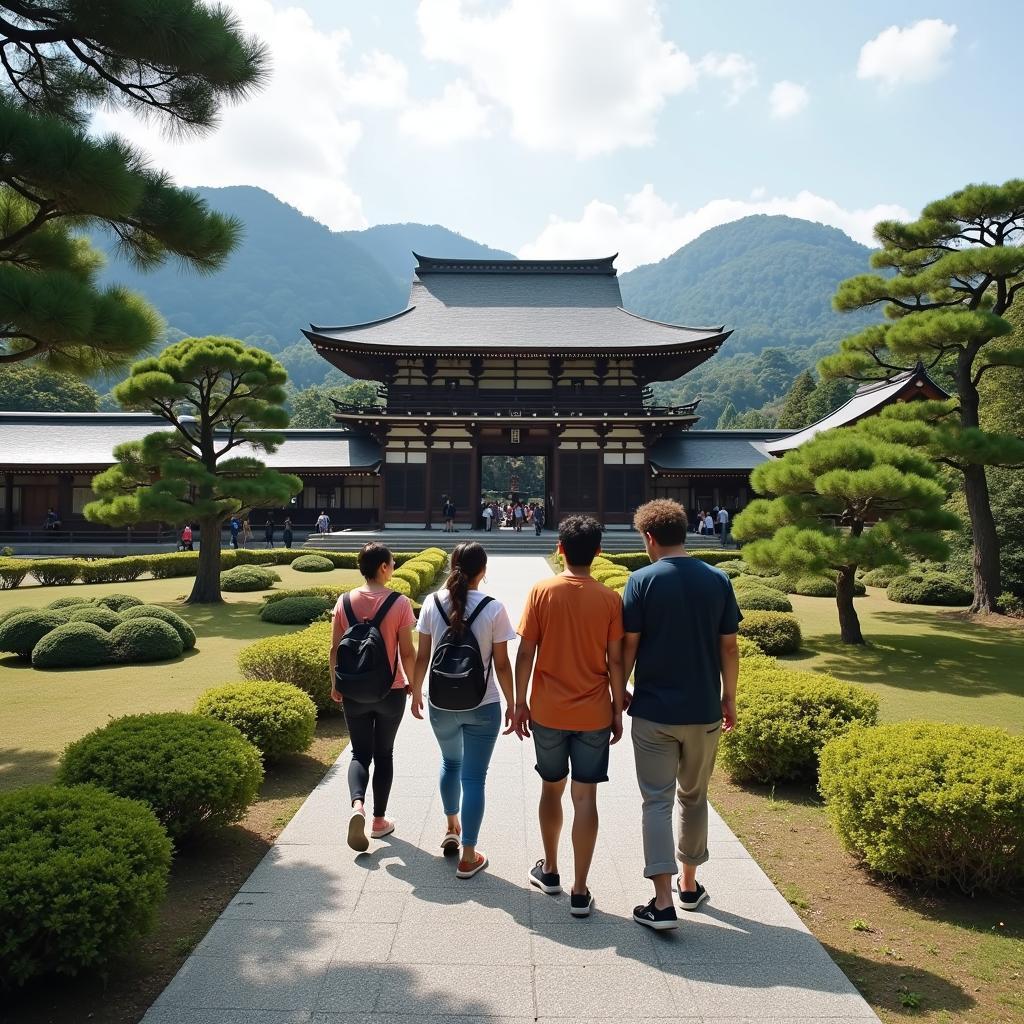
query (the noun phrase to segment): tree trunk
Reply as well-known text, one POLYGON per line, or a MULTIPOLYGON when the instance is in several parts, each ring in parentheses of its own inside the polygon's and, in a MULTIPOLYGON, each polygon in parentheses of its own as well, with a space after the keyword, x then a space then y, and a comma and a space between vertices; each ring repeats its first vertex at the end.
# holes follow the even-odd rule
POLYGON ((966 502, 970 516, 973 539, 973 599, 970 611, 975 614, 982 614, 996 611, 1001 589, 1000 547, 992 513, 986 475, 984 466, 969 463, 964 469, 966 502))
MULTIPOLYGON (((976 615, 996 611, 1001 590, 1000 547, 990 503, 985 466, 969 462, 963 469, 965 481, 965 497, 971 524, 973 543, 973 599, 970 611, 976 615)), ((961 425, 965 428, 980 428, 979 408, 980 396, 969 374, 974 362, 963 355, 958 362, 957 381, 960 404, 961 425)))
POLYGON ((842 643, 850 644, 865 644, 854 602, 855 565, 847 565, 838 570, 836 579, 837 591, 836 597, 842 643))
POLYGON ((199 565, 192 591, 186 602, 192 604, 213 604, 222 602, 220 587, 221 522, 218 518, 199 520, 200 534, 199 565))

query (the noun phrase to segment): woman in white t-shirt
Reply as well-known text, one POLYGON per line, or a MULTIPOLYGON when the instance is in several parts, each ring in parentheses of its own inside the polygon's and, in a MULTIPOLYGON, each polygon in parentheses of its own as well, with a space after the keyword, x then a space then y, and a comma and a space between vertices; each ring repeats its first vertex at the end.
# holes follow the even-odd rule
MULTIPOLYGON (((448 854, 463 848, 456 873, 459 878, 471 878, 488 865, 486 855, 476 848, 484 811, 486 774, 502 721, 500 693, 504 693, 506 733, 512 732, 513 674, 506 644, 517 636, 503 604, 491 598, 469 626, 477 642, 487 674, 487 689, 479 705, 467 711, 444 710, 428 702, 428 715, 442 754, 440 789, 447 821, 441 849, 448 854)), ((460 630, 486 596, 478 588, 486 572, 487 554, 478 542, 457 545, 451 556, 451 570, 444 588, 424 600, 417 627, 420 637, 412 687, 412 715, 423 718, 423 686, 431 662, 432 650, 449 628, 437 607, 436 596, 452 626, 460 630)))

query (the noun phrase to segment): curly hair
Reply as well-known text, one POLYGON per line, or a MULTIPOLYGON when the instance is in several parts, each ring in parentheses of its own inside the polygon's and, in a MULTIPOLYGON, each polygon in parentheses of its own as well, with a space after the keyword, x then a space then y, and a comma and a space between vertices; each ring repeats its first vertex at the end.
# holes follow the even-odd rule
POLYGON ((680 504, 670 499, 655 499, 640 506, 635 512, 633 521, 634 529, 643 534, 649 534, 661 547, 672 547, 685 544, 688 526, 687 514, 680 504))

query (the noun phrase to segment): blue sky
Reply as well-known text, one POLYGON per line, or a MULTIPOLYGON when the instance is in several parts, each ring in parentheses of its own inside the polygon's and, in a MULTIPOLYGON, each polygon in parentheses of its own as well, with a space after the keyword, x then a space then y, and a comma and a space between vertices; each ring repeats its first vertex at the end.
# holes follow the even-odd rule
POLYGON ((276 72, 264 94, 224 113, 221 131, 206 140, 173 143, 122 115, 101 115, 98 126, 128 133, 184 184, 256 184, 336 229, 399 221, 438 222, 485 242, 527 256, 593 255, 619 250, 623 267, 662 258, 708 227, 751 212, 784 212, 832 223, 866 242, 873 221, 884 215, 914 214, 923 203, 973 180, 1001 181, 1024 172, 1018 101, 1022 76, 1015 48, 1024 36, 1024 5, 993 0, 970 5, 936 2, 648 3, 642 0, 345 0, 229 0, 244 25, 270 43, 276 72))

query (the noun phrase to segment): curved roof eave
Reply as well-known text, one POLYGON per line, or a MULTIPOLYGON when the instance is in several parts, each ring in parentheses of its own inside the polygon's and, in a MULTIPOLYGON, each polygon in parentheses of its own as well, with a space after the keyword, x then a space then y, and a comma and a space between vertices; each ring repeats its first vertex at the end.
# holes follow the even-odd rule
POLYGON ((724 337, 727 338, 732 332, 725 332, 725 324, 714 327, 696 327, 676 324, 642 316, 619 305, 618 310, 634 318, 657 326, 696 333, 703 333, 709 335, 715 335, 725 333, 724 337))
POLYGON ((318 334, 326 332, 338 332, 373 327, 380 324, 391 322, 411 312, 416 308, 415 304, 411 304, 404 309, 388 316, 364 322, 331 327, 326 327, 310 324, 311 331, 318 334))

